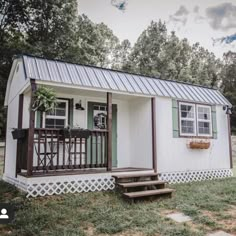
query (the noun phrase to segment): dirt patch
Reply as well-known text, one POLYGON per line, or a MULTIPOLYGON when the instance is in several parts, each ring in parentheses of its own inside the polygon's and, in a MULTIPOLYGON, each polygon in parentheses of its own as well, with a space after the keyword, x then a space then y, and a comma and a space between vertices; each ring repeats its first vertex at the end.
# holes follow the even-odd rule
POLYGON ((230 209, 226 211, 218 213, 214 213, 209 211, 203 210, 205 211, 201 211, 202 214, 218 224, 221 229, 231 234, 232 234, 236 235, 236 224, 235 226, 236 218, 236 206, 233 206, 231 205, 230 209))

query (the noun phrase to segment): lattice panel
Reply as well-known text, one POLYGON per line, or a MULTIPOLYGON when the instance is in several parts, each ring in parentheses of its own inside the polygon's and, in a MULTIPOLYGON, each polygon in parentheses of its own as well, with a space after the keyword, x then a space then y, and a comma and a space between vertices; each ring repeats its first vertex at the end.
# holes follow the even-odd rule
POLYGON ((111 190, 115 188, 115 182, 113 177, 109 176, 94 176, 92 177, 80 177, 75 179, 64 181, 50 181, 38 183, 29 184, 27 190, 27 197, 33 197, 51 195, 57 195, 65 193, 78 193, 83 192, 96 191, 111 190))
POLYGON ((160 173, 159 175, 159 179, 162 180, 167 181, 172 184, 179 183, 194 182, 199 181, 216 179, 220 178, 224 178, 233 176, 232 170, 228 169, 223 169, 219 170, 201 170, 197 171, 179 172, 170 172, 160 173))

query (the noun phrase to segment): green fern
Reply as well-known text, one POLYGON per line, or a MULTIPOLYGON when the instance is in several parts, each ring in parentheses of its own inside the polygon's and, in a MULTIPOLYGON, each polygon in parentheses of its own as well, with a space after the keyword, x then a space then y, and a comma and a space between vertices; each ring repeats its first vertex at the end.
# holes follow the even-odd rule
POLYGON ((57 104, 57 100, 55 91, 54 90, 54 89, 43 86, 42 86, 38 88, 34 94, 33 99, 32 110, 35 111, 40 110, 38 111, 45 112, 49 112, 53 110, 57 104))

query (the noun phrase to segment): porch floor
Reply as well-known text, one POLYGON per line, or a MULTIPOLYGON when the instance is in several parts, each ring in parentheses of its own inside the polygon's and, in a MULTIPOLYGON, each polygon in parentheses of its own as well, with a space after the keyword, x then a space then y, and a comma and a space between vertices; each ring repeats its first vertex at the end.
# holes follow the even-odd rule
POLYGON ((18 173, 19 176, 28 177, 38 177, 53 176, 72 175, 90 174, 97 173, 109 173, 126 172, 145 171, 150 171, 154 169, 148 168, 140 168, 130 167, 126 167, 124 168, 113 168, 112 171, 107 171, 106 168, 100 168, 82 169, 78 169, 72 170, 74 169, 60 170, 54 170, 47 172, 37 172, 32 174, 32 176, 27 176, 27 174, 26 172, 18 173))

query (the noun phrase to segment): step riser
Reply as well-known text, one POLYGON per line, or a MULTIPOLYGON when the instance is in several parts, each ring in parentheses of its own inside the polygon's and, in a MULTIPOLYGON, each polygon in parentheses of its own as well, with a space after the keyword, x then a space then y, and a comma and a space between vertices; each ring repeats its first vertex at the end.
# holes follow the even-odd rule
POLYGON ((120 186, 118 187, 125 192, 129 192, 142 191, 150 190, 163 189, 165 188, 165 184, 159 184, 155 185, 141 186, 124 187, 120 186))
POLYGON ((162 194, 156 195, 148 196, 136 198, 130 198, 123 195, 124 199, 131 203, 134 203, 144 201, 153 201, 159 199, 171 198, 172 197, 172 193, 164 193, 166 194, 162 194))
POLYGON ((158 180, 158 177, 157 176, 153 176, 151 177, 136 177, 130 178, 132 177, 126 178, 124 178, 116 179, 117 184, 118 183, 125 183, 134 182, 145 181, 158 180))

